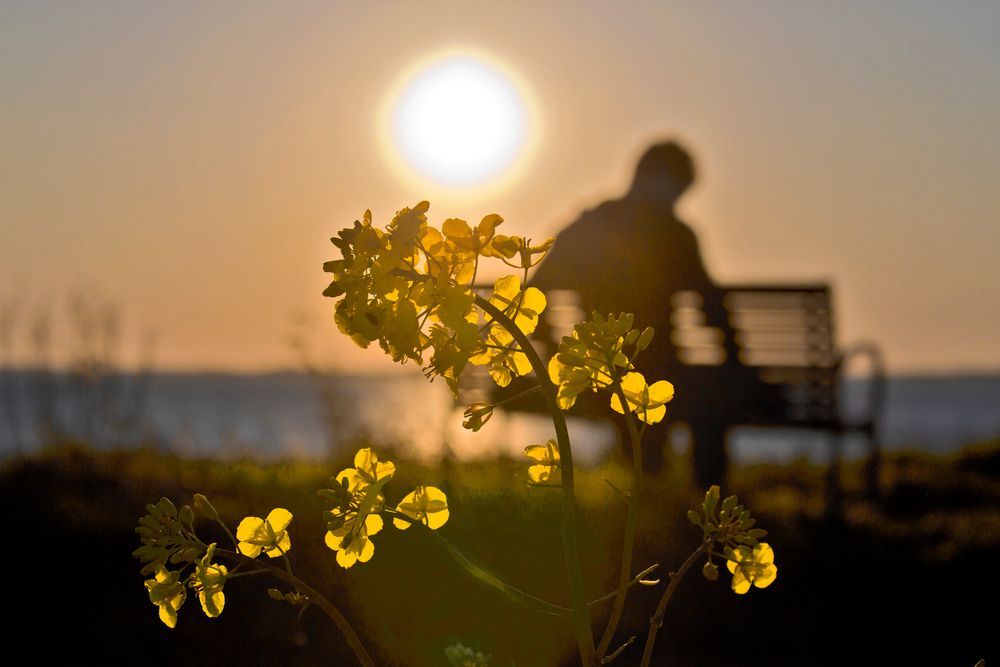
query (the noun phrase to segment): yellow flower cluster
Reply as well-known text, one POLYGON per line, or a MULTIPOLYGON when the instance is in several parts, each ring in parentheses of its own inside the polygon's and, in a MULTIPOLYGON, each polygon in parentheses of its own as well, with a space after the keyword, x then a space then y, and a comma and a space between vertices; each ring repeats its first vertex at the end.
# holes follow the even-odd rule
MULTIPOLYGON (((229 573, 224 565, 212 563, 216 546, 213 542, 207 549, 204 556, 195 563, 195 570, 185 581, 196 592, 205 615, 213 619, 221 614, 225 604, 225 596, 223 588, 229 573)), ((176 627, 179 610, 186 600, 185 583, 179 579, 180 573, 160 567, 153 578, 145 581, 150 601, 157 606, 160 620, 170 628, 176 627)))
MULTIPOLYGON (((143 545, 132 553, 145 563, 141 573, 154 575, 144 582, 151 602, 157 607, 160 620, 171 629, 176 626, 179 610, 187 598, 186 587, 192 588, 197 594, 203 610, 208 617, 216 617, 222 612, 225 602, 223 588, 230 573, 224 565, 213 563, 216 549, 215 542, 207 546, 194 535, 194 511, 188 504, 178 510, 169 499, 163 498, 156 504, 147 505, 148 514, 140 518, 137 530, 143 545), (195 569, 182 581, 181 571, 192 564, 195 569), (172 571, 166 566, 184 564, 180 570, 172 571)), ((218 517, 205 496, 197 496, 195 504, 201 515, 218 517)))
MULTIPOLYGON (((595 312, 589 321, 576 325, 571 336, 564 337, 555 356, 550 360, 548 368, 550 379, 557 387, 557 400, 560 407, 566 411, 573 406, 579 394, 588 389, 595 391, 611 388, 615 381, 619 381, 629 411, 648 424, 653 424, 662 420, 666 413, 665 404, 674 397, 673 384, 662 380, 649 386, 641 373, 633 371, 632 361, 652 341, 653 331, 650 326, 641 331, 632 328, 633 315, 626 313, 616 317, 610 314, 605 318, 595 312), (631 358, 624 352, 631 349, 631 358)), ((617 393, 612 393, 610 404, 615 411, 624 415, 625 409, 617 393)))
MULTIPOLYGON (((468 360, 475 365, 488 365, 490 375, 499 386, 506 387, 514 377, 525 375, 531 372, 531 365, 526 354, 522 351, 511 333, 499 323, 495 322, 489 327, 483 349, 468 360)), ((538 288, 530 287, 522 292, 519 278, 515 274, 498 279, 495 284, 493 295, 489 298, 490 303, 509 316, 524 334, 531 334, 537 326, 539 317, 546 305, 545 295, 538 288)))
POLYGON ((380 489, 395 474, 395 465, 391 462, 381 462, 372 448, 363 448, 357 452, 354 461, 355 467, 342 470, 335 479, 348 492, 350 500, 346 506, 335 507, 333 512, 339 525, 326 531, 325 544, 337 553, 336 560, 343 568, 348 568, 359 562, 368 562, 374 554, 374 544, 369 538, 383 529, 383 519, 379 516, 384 500, 380 489))
MULTIPOLYGON (((362 448, 356 454, 354 460, 355 467, 343 470, 331 481, 333 488, 320 490, 320 495, 333 503, 333 508, 325 512, 327 522, 326 545, 336 552, 336 561, 341 567, 349 568, 359 562, 366 563, 374 556, 375 546, 371 537, 383 530, 384 522, 380 514, 386 510, 382 489, 395 473, 395 464, 381 461, 372 448, 362 448)), ((403 498, 392 512, 395 528, 406 529, 413 523, 419 523, 431 529, 438 529, 448 521, 449 513, 446 495, 438 488, 431 486, 418 486, 415 490, 403 498)))
POLYGON ((755 520, 749 511, 739 504, 736 496, 731 495, 720 502, 720 488, 713 484, 706 493, 700 512, 693 510, 688 512, 689 521, 703 530, 704 546, 707 559, 702 571, 707 580, 715 581, 718 577, 718 568, 712 561, 718 547, 722 547, 727 568, 732 575, 731 588, 738 594, 746 594, 752 585, 758 588, 765 588, 776 580, 777 568, 774 563, 774 554, 770 544, 758 541, 768 533, 764 530, 755 527, 755 520))
MULTIPOLYGON (((363 348, 376 341, 394 361, 424 363, 424 352, 431 350, 431 358, 425 370, 428 376, 443 376, 457 396, 458 378, 468 362, 489 365, 491 376, 502 385, 531 370, 510 333, 497 326, 474 305, 473 285, 481 257, 495 258, 524 272, 539 262, 551 246, 551 239, 538 246, 521 237, 496 234, 496 229, 503 221, 499 215, 489 214, 475 227, 460 219, 447 219, 439 230, 427 223, 428 202, 424 201, 411 208, 400 209, 385 230, 373 225, 370 210, 350 228, 343 229, 331 240, 341 252, 342 258, 324 263, 324 270, 334 275, 324 295, 339 299, 335 308, 335 322, 340 330, 363 348), (481 330, 479 320, 487 324, 481 330)), ((523 331, 530 333, 546 303, 542 293, 532 288, 522 291, 516 275, 498 280, 490 302, 514 320, 523 331)))

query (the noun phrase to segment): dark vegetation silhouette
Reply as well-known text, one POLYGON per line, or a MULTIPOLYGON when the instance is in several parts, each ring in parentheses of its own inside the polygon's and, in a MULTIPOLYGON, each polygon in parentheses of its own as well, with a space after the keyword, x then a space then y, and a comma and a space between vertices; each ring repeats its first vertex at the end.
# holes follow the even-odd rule
POLYGON ((152 373, 152 339, 148 334, 142 339, 139 362, 135 370, 127 371, 122 368, 122 319, 119 307, 113 301, 93 292, 75 290, 68 295, 64 308, 55 308, 43 301, 31 307, 15 295, 0 302, 0 453, 27 452, 46 446, 81 445, 105 449, 118 446, 133 446, 151 435, 145 431, 146 404, 152 373), (56 339, 60 329, 65 340, 66 356, 62 361, 56 359, 56 339))

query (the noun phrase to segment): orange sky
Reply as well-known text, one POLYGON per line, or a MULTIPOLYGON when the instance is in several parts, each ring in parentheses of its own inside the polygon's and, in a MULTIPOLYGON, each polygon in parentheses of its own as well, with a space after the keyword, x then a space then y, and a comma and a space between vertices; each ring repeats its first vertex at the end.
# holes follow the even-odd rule
POLYGON ((679 137, 695 154, 701 178, 680 209, 700 238, 707 265, 718 281, 828 280, 834 285, 840 341, 878 340, 893 371, 1000 370, 1000 200, 1000 49, 994 37, 1000 6, 985 4, 897 2, 803 6, 795 2, 741 3, 543 3, 242 3, 6 3, 0 6, 0 299, 29 311, 46 305, 57 312, 72 289, 92 290, 122 307, 128 356, 143 331, 154 333, 159 368, 257 370, 294 366, 286 338, 294 312, 314 320, 317 348, 347 368, 380 355, 360 355, 334 329, 321 263, 335 255, 328 238, 370 207, 383 224, 400 207, 429 198, 431 221, 501 212, 506 231, 538 237, 553 234, 580 211, 624 190, 638 154, 654 138, 679 137), (404 180, 379 150, 375 115, 386 89, 415 61, 456 46, 490 53, 530 85, 544 122, 534 159, 507 189, 469 195, 404 180))

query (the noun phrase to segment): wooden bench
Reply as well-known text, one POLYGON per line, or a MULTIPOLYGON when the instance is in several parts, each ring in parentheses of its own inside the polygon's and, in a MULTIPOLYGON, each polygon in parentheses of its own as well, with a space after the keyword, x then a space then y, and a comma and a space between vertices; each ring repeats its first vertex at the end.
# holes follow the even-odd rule
MULTIPOLYGON (((689 387, 700 386, 693 401, 704 400, 705 389, 723 396, 712 404, 713 416, 726 428, 737 426, 776 427, 821 431, 830 435, 832 457, 827 476, 831 508, 837 510, 840 502, 839 467, 843 435, 856 432, 866 439, 869 450, 867 473, 868 490, 876 495, 880 459, 879 420, 884 400, 884 369, 879 349, 869 343, 840 349, 836 342, 831 290, 827 284, 739 284, 718 287, 712 297, 724 307, 728 328, 707 327, 702 294, 688 291, 675 293, 670 300, 670 332, 656 331, 657 336, 670 335, 677 359, 658 372, 655 379, 668 379, 678 385, 677 399, 669 405, 668 420, 681 423, 695 418, 699 405, 681 399, 687 388, 674 379, 682 377, 689 387), (866 358, 868 380, 862 415, 846 415, 842 398, 848 371, 858 358, 866 358)), ((545 314, 550 340, 535 340, 545 359, 555 352, 557 343, 583 316, 573 292, 555 291, 548 294, 549 303, 545 314)), ((607 402, 581 400, 573 415, 608 418, 607 402)), ((538 399, 509 405, 512 410, 542 411, 545 407, 538 399)), ((506 390, 492 389, 493 401, 524 387, 515 383, 506 390)), ((489 379, 472 375, 469 387, 489 386, 489 379)))

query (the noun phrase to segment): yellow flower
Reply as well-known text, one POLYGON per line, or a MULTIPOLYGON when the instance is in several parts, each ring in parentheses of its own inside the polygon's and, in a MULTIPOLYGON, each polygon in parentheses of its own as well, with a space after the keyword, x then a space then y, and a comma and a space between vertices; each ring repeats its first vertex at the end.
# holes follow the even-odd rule
POLYGON ((590 365, 575 363, 564 363, 565 354, 561 353, 552 357, 548 365, 548 371, 550 379, 557 387, 557 401, 561 410, 568 410, 574 405, 578 395, 587 388, 595 390, 605 387, 610 380, 610 376, 602 368, 599 364, 590 365), (597 370, 592 366, 598 366, 597 370))
POLYGON ((150 601, 159 608, 159 618, 168 628, 175 628, 177 621, 177 612, 183 604, 186 598, 186 592, 184 586, 178 580, 178 572, 170 572, 161 567, 156 573, 154 579, 149 579, 144 582, 149 594, 150 601))
POLYGON ((224 565, 211 563, 216 546, 213 542, 209 547, 205 555, 197 565, 195 571, 192 576, 191 585, 197 593, 204 613, 211 618, 217 617, 222 613, 225 603, 225 597, 223 589, 228 573, 227 569, 224 565))
MULTIPOLYGON (((415 490, 406 496, 397 507, 397 511, 432 529, 438 529, 446 523, 449 517, 449 512, 446 494, 436 487, 430 486, 418 486, 415 490)), ((396 517, 393 521, 395 527, 402 530, 410 527, 410 522, 396 517)))
POLYGON ((342 471, 337 475, 337 481, 342 482, 345 478, 348 482, 348 490, 352 493, 362 492, 370 485, 383 478, 391 478, 396 470, 393 462, 380 462, 376 453, 373 448, 362 448, 356 454, 354 460, 355 468, 349 468, 342 471))
POLYGON ((776 578, 777 569, 774 563, 774 556, 772 548, 766 543, 760 543, 757 547, 741 546, 734 552, 727 562, 727 568, 732 574, 732 588, 738 594, 745 594, 750 588, 751 584, 759 588, 764 588, 771 584, 776 578), (734 561, 732 556, 737 557, 734 561))
MULTIPOLYGON (((497 234, 490 245, 484 248, 481 255, 506 259, 511 259, 516 255, 520 255, 520 268, 531 268, 540 262, 556 240, 551 237, 539 245, 533 246, 528 239, 518 236, 508 236, 497 234), (533 255, 542 255, 536 260, 533 255)), ((508 262, 504 262, 511 266, 519 266, 508 262)))
POLYGON ((550 439, 546 444, 527 446, 524 451, 525 455, 536 462, 528 468, 528 475, 532 482, 539 483, 557 483, 561 482, 560 460, 558 447, 555 440, 550 439))
POLYGON ((275 508, 269 514, 266 520, 255 517, 247 517, 242 520, 237 529, 236 536, 239 541, 238 547, 240 552, 249 557, 256 558, 263 550, 269 557, 273 558, 289 551, 291 546, 291 541, 286 529, 293 517, 289 511, 283 508, 275 508))
POLYGON ((442 226, 442 231, 445 237, 454 244, 459 251, 474 257, 480 254, 488 255, 490 243, 494 236, 496 227, 503 222, 503 218, 496 214, 491 214, 484 217, 480 223, 474 230, 466 221, 458 219, 447 219, 442 226))
POLYGON ((544 311, 547 302, 543 292, 531 286, 522 292, 519 277, 514 274, 497 279, 494 286, 494 292, 489 301, 512 319, 520 330, 526 334, 532 333, 536 328, 540 314, 544 311))
POLYGON ((383 522, 380 516, 375 514, 368 514, 363 521, 358 521, 357 513, 352 513, 351 517, 344 522, 340 527, 334 530, 327 531, 325 542, 328 547, 337 552, 336 559, 338 564, 344 568, 350 568, 357 562, 367 562, 372 558, 374 551, 374 544, 369 538, 379 532, 383 526, 383 522))
POLYGON ((487 403, 477 402, 472 404, 464 411, 463 428, 469 429, 476 432, 481 429, 492 416, 494 409, 494 405, 487 403))
MULTIPOLYGON (((665 403, 673 399, 674 391, 673 384, 662 380, 647 386, 644 376, 637 372, 629 372, 621 380, 622 389, 627 401, 630 412, 636 412, 640 419, 648 424, 654 424, 662 420, 666 413, 665 403)), ((611 408, 621 414, 625 414, 617 392, 611 396, 611 408)))
POLYGON ((530 361, 513 337, 507 330, 498 324, 493 324, 490 329, 485 342, 485 349, 469 358, 470 363, 477 365, 489 365, 489 376, 501 387, 505 387, 510 384, 513 378, 526 375, 531 372, 532 368, 530 361))

